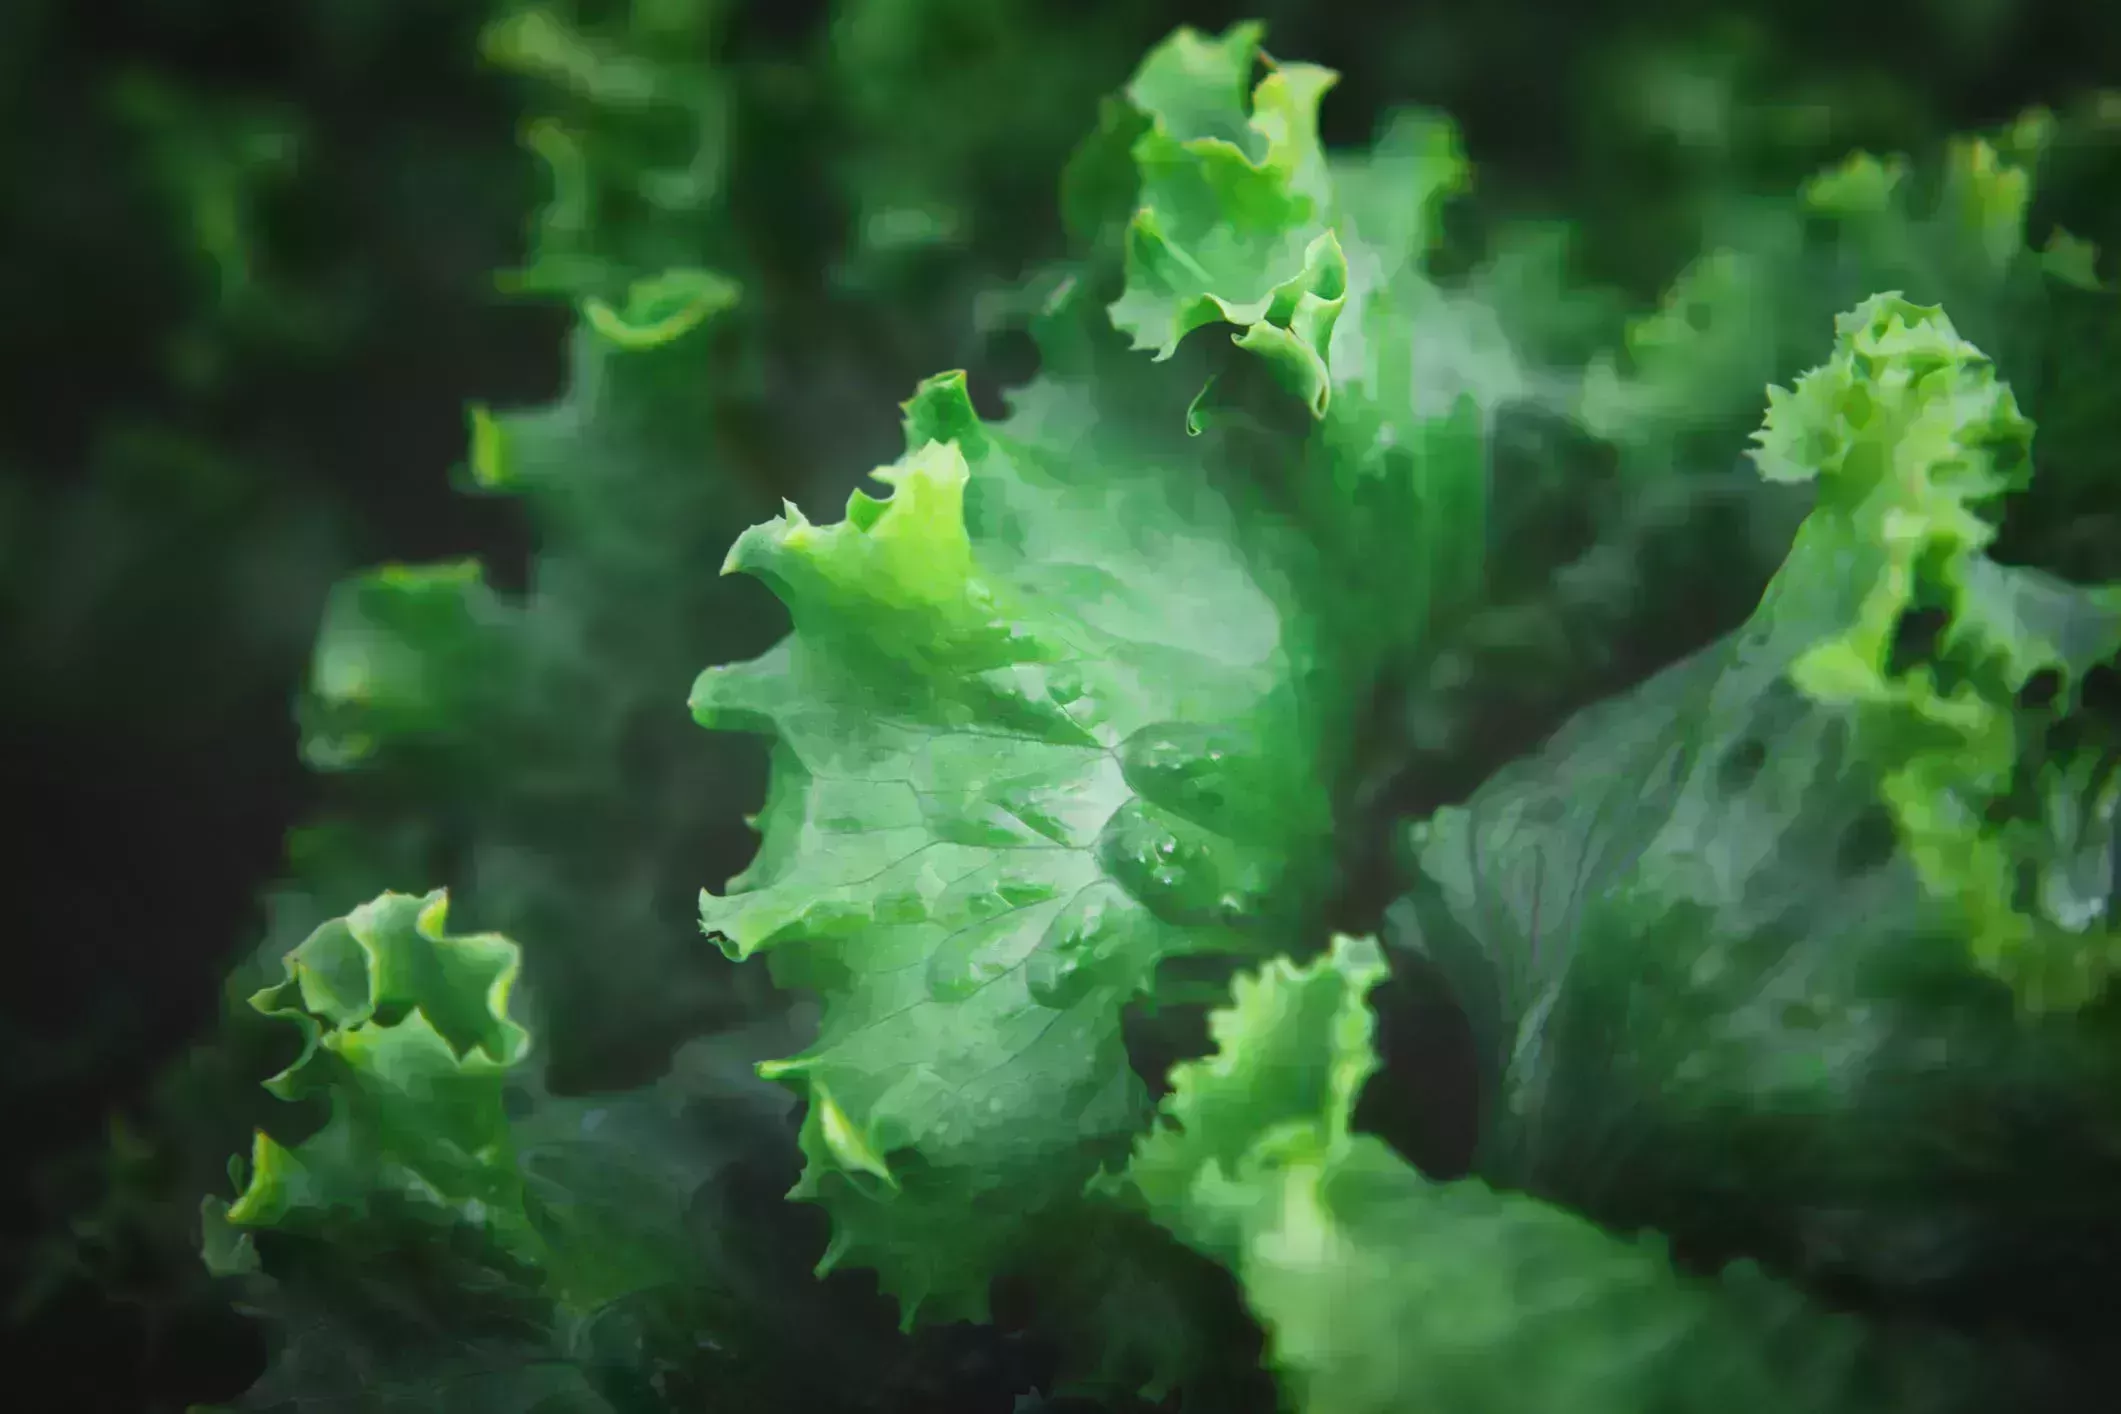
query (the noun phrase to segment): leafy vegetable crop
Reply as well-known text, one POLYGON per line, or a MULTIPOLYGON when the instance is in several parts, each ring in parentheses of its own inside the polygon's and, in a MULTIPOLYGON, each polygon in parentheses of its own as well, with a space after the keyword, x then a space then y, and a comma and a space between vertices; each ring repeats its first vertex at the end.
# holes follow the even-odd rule
POLYGON ((301 1041, 269 1090, 307 1120, 271 1120, 204 1211, 208 1263, 279 1324, 276 1361, 243 1407, 581 1411, 915 1407, 900 1338, 861 1319, 846 1274, 871 1277, 905 1333, 981 1324, 1044 1351, 1016 1406, 1508 1410, 2030 1410, 2080 1393, 2121 1238, 2121 1037, 2115 1029, 2121 554, 2079 529, 2113 494, 2112 363, 2071 356, 2121 327, 2094 248, 2064 231, 2030 242, 2033 175, 2113 127, 2044 113, 1950 150, 1936 175, 1860 154, 1745 221, 1624 330, 1542 227, 1499 226, 1480 260, 1445 268, 1444 214, 1471 186, 1456 134, 1437 114, 1399 112, 1365 151, 1328 152, 1318 132, 1333 73, 1263 56, 1259 26, 1171 34, 1104 108, 1061 179, 1069 249, 1001 302, 1036 338, 1039 370, 984 416, 960 371, 922 380, 902 405, 905 450, 831 523, 761 513, 724 406, 752 374, 759 272, 703 234, 719 108, 677 10, 644 6, 625 62, 531 12, 493 31, 501 61, 565 75, 588 116, 534 130, 559 183, 524 283, 581 301, 571 391, 552 408, 474 414, 474 480, 523 500, 547 541, 524 596, 491 589, 476 566, 386 567, 340 589, 304 704, 305 750, 320 768, 360 774, 423 761, 448 804, 507 799, 467 870, 527 904, 453 934, 414 796, 394 833, 315 830, 251 1006, 301 1041), (1393 1093, 1370 996, 1390 976, 1445 992, 1473 1029, 1482 1123, 1469 1174, 1416 1165, 1365 1116, 1393 1093), (680 601, 646 546, 764 584, 793 627, 692 684, 694 735, 616 805, 584 784, 632 743, 682 726, 671 668, 710 620, 768 608, 727 580, 680 601), (725 765, 751 736, 771 745, 754 862, 701 892, 698 938, 635 903, 639 879, 688 867, 670 839, 745 809, 725 765), (1557 729, 1512 761, 1483 755, 1484 681, 1533 683, 1520 711, 1557 729), (1629 631, 1689 595, 1732 612, 1657 663, 1628 661, 1629 631), (569 1072, 629 1044, 677 1057, 635 1090, 584 1094, 569 1072), (1527 417, 1566 427, 1534 480, 1508 473, 1527 417), (403 862, 407 878, 347 912, 316 879, 370 880, 403 862), (757 1201, 759 1152, 801 1165, 787 1203, 757 1201), (630 202, 665 212, 649 238, 602 224, 630 202), (607 96, 650 92, 658 123, 607 96))

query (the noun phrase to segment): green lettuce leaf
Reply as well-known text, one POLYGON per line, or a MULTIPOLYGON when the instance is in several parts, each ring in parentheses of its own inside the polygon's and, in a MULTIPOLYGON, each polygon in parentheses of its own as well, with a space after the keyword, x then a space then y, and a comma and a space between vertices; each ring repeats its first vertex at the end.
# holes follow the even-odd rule
POLYGON ((1755 459, 1770 480, 1821 480, 1821 505, 1802 530, 1762 616, 1799 617, 1821 637, 1790 664, 1791 681, 1812 701, 1857 711, 1856 748, 1884 767, 1879 789, 1925 887, 1960 904, 1975 959, 2036 1007, 2075 1007, 2095 997, 2121 962, 2121 940, 2110 915, 2117 761, 2091 752, 2049 757, 2047 730, 2077 709, 2087 674, 2121 654, 2121 584, 2081 589, 2037 570, 1999 565, 1983 553, 1996 536, 1992 506, 2031 480, 2031 429, 1984 355, 1959 337, 1940 310, 1910 305, 1896 296, 1878 296, 1842 318, 1834 358, 1787 389, 1773 388, 1755 459), (2037 675, 2051 701, 2033 704, 2026 695, 2037 675))
POLYGON ((735 279, 703 264, 729 255, 724 208, 726 72, 709 62, 723 7, 552 3, 505 5, 483 34, 487 61, 531 80, 524 94, 537 114, 525 142, 551 166, 555 188, 535 226, 528 266, 503 284, 574 306, 564 391, 544 407, 470 409, 465 489, 524 522, 537 541, 524 585, 478 562, 380 566, 340 583, 327 602, 298 711, 305 760, 334 778, 323 810, 291 836, 291 877, 274 898, 277 920, 258 957, 267 968, 308 929, 387 888, 449 886, 461 916, 517 940, 530 955, 522 995, 561 1091, 651 1079, 683 1040, 773 1003, 690 941, 691 860, 744 848, 741 825, 699 811, 757 769, 740 753, 703 740, 668 704, 696 670, 703 643, 744 654, 771 642, 771 627, 734 611, 713 566, 730 538, 771 504, 752 444, 758 393, 753 344, 765 316, 747 307, 735 279))
POLYGON ((299 709, 305 758, 342 779, 328 814, 304 833, 296 883, 321 895, 303 910, 328 916, 395 880, 448 883, 469 916, 518 940, 531 954, 526 995, 564 1087, 580 1076, 649 1075, 673 1045, 760 1000, 722 966, 702 963, 685 920, 689 861, 700 849, 742 850, 741 826, 701 823, 698 804, 745 778, 738 753, 704 741, 664 705, 694 672, 703 640, 750 652, 770 641, 770 628, 727 611, 729 586, 711 573, 715 555, 765 502, 748 482, 718 392, 731 366, 720 337, 733 286, 698 272, 668 271, 643 277, 609 306, 589 305, 573 336, 573 373, 565 396, 545 408, 472 411, 469 471, 476 490, 520 504, 541 537, 527 587, 516 593, 494 585, 477 562, 379 567, 341 583, 329 598, 299 709))
POLYGON ((1127 88, 1127 98, 1148 121, 1130 149, 1139 180, 1139 203, 1125 236, 1127 288, 1111 309, 1112 324, 1161 359, 1170 357, 1187 332, 1217 321, 1239 326, 1236 343, 1263 356, 1290 390, 1321 414, 1330 399, 1325 352, 1346 296, 1346 263, 1330 221, 1331 182, 1317 134, 1317 106, 1336 75, 1312 64, 1275 65, 1253 86, 1262 26, 1244 23, 1213 39, 1182 27, 1148 56, 1127 88))
POLYGON ((293 1022, 303 1032, 303 1052, 266 1087, 285 1101, 323 1095, 331 1108, 325 1127, 296 1147, 286 1146, 259 1132, 242 1192, 223 1214, 231 1227, 294 1226, 366 1210, 376 1203, 428 1205, 487 1231, 502 1250, 528 1254, 534 1244, 509 1146, 502 1098, 505 1076, 528 1052, 529 1036, 507 1010, 521 961, 516 946, 498 935, 447 935, 447 897, 439 892, 422 899, 388 894, 319 930, 285 957, 286 981, 253 997, 255 1009, 293 1022))
POLYGON ((1557 1207, 1474 1180, 1433 1183, 1379 1140, 1351 1127, 1363 1085, 1378 1066, 1366 996, 1387 970, 1374 940, 1337 937, 1329 954, 1302 968, 1281 959, 1238 981, 1230 1005, 1212 1017, 1216 1053, 1175 1069, 1158 1130, 1142 1140, 1113 1190, 1134 1195, 1181 1238, 1231 1266, 1268 1334, 1268 1355, 1292 1407, 1308 1414, 1368 1414, 1414 1407, 1484 1410, 1935 1409, 1973 1407, 1964 1352, 1947 1342, 1879 1340, 1849 1316, 1827 1314, 1749 1265, 1733 1265, 1711 1281, 1678 1274, 1656 1238, 1625 1240, 1557 1207))
MULTIPOLYGON (((1424 403, 1418 312, 1366 310, 1372 334, 1348 354, 1348 397, 1324 398, 1336 290, 1310 264, 1323 251, 1342 269, 1331 173, 1315 131, 1324 70, 1277 68, 1246 99, 1259 30, 1240 25, 1218 40, 1181 30, 1152 53, 1067 172, 1062 199, 1085 250, 1027 298, 1044 371, 993 425, 974 416, 962 374, 930 380, 907 406, 907 456, 877 474, 893 496, 853 495, 842 524, 814 526, 797 509, 740 537, 727 565, 765 581, 791 610, 795 633, 764 658, 703 674, 692 700, 701 723, 772 734, 775 760, 756 862, 703 904, 702 924, 734 958, 771 953, 776 979, 824 998, 817 1045, 772 1069, 807 1093, 805 1196, 834 1216, 832 1263, 874 1267, 911 1320, 982 1315, 989 1279, 1035 1248, 1100 1159, 1123 1148, 1148 1111, 1120 1041, 1123 1006, 1174 997, 1158 976, 1299 947, 1334 881, 1332 835, 1378 678, 1421 640, 1433 607, 1468 595, 1481 570, 1483 391, 1424 403), (1185 332, 1217 318, 1243 325, 1242 354, 1179 347, 1185 332), (1280 388, 1248 386, 1246 368, 1263 369, 1280 388), (1202 386, 1225 383, 1205 417, 1202 386)), ((1368 161, 1349 164, 1346 233, 1378 305, 1414 291, 1438 202, 1463 173, 1448 127, 1410 115, 1368 161)))
POLYGON ((1292 942, 1324 886, 1334 790, 1351 729, 1352 687, 1332 625, 1294 593, 1315 571, 1306 546, 1241 496, 1214 492, 1180 419, 1187 378, 1162 381, 1161 433, 1067 384, 1034 384, 1010 421, 988 427, 975 417, 959 374, 932 379, 907 406, 908 456, 877 474, 895 493, 881 502, 857 491, 841 524, 813 527, 796 510, 741 537, 728 566, 763 578, 790 607, 795 634, 760 660, 704 672, 692 696, 701 723, 774 733, 774 772, 758 859, 719 896, 703 895, 702 924, 737 959, 770 950, 779 980, 823 993, 822 1035, 804 1054, 768 1068, 806 1091, 805 1177, 798 1192, 832 1211, 836 1240, 827 1261, 875 1266, 907 1312, 974 1317, 1033 1219, 1076 1192, 1102 1153, 1125 1144, 1146 1113, 1146 1098, 1120 1044, 1121 1006, 1150 990, 1159 962, 1192 954, 1251 956, 1292 942))
POLYGON ((1622 351, 1602 354, 1588 371, 1578 409, 1587 427, 1623 447, 1641 476, 1670 471, 1702 457, 1718 437, 1733 446, 1757 414, 1758 389, 1814 362, 1827 316, 1880 289, 1903 289, 1920 301, 1949 304, 1983 341, 2039 295, 2037 272, 2019 265, 2034 131, 2026 128, 2002 156, 1985 138, 1960 139, 1946 153, 1941 189, 1931 200, 1909 177, 1909 160, 1858 152, 1814 176, 1794 198, 1737 203, 1711 231, 1711 246, 1680 274, 1658 309, 1629 322, 1622 351))
POLYGON ((1788 550, 1812 498, 1808 484, 1763 480, 1744 453, 1766 383, 1789 381, 1827 355, 1834 316, 1879 290, 1899 289, 1916 303, 1946 303, 1961 331, 1990 354, 2041 429, 2042 474, 2004 522, 1995 557, 2088 581, 2121 577, 2106 466, 2116 427, 2102 372, 2121 333, 2121 299, 2056 270, 2027 194, 2034 183, 2088 232, 2111 236, 2090 199, 2121 154, 2111 119, 2091 112, 2049 120, 2038 114, 1992 137, 1954 139, 1937 160, 1851 158, 1791 195, 1720 193, 1705 207, 1706 250, 1663 302, 1620 334, 1567 270, 1570 241, 1535 226, 1508 233, 1519 249, 1469 290, 1493 311, 1517 351, 1517 387, 1490 436, 1489 549, 1484 601, 1451 625, 1418 673, 1403 714, 1411 761, 1401 774, 1408 813, 1427 814, 1538 741, 1584 703, 1619 691, 1746 621, 1788 550), (2015 224, 2020 238, 2006 253, 1995 234, 2015 224))
MULTIPOLYGON (((1619 447, 1633 482, 1676 471, 1695 473, 1728 465, 1756 418, 1759 387, 1787 380, 1820 360, 1830 317, 1881 290, 1899 290, 1915 303, 1947 306, 1964 333, 1992 356, 2040 424, 2106 416, 2087 386, 2121 323, 2121 298, 2096 280, 2094 247, 2058 226, 2036 240, 2032 201, 2044 170, 2085 144, 2116 150, 2110 122, 2034 109, 1998 132, 1951 138, 1934 160, 1856 152, 1813 176, 1793 197, 1731 200, 1710 223, 1704 253, 1678 277, 1660 308, 1631 322, 1621 350, 1599 356, 1587 371, 1578 406, 1584 424, 1619 447)), ((2073 428, 2054 446, 2040 496, 2057 510, 2036 515, 2047 537, 2059 536, 2060 508, 2093 509, 2098 466, 2090 436, 2073 428)))
MULTIPOLYGON (((1490 437, 1499 407, 1531 390, 1532 377, 1480 290, 1439 285, 1427 268, 1445 203, 1464 189, 1469 171, 1451 123, 1435 113, 1392 113, 1367 151, 1328 157, 1318 135, 1318 107, 1338 76, 1317 66, 1272 64, 1255 86, 1261 27, 1239 24, 1215 39, 1182 28, 1151 52, 1078 160, 1073 186, 1079 230, 1103 234, 1109 225, 1092 214, 1130 193, 1132 215, 1120 234, 1122 294, 1107 307, 1114 327, 1166 360, 1188 332, 1217 321, 1238 327, 1234 342, 1310 414, 1312 426, 1275 426, 1277 436, 1307 445, 1303 466, 1288 479, 1292 507, 1350 580, 1368 580, 1379 637, 1406 643, 1476 593, 1485 572, 1490 437)), ((1192 427, 1261 418, 1241 364, 1219 368, 1189 414, 1192 427)))
POLYGON ((325 1106, 325 1125, 296 1143, 259 1132, 236 1200, 207 1199, 202 1214, 207 1265, 235 1285, 246 1308, 273 1317, 271 1365, 239 1406, 253 1412, 331 1407, 350 1398, 380 1411, 552 1409, 610 1414, 700 1402, 833 1409, 859 1408, 890 1371, 888 1328, 847 1309, 783 1261, 797 1235, 740 1207, 742 1191, 772 1175, 746 1172, 778 1151, 786 1132, 788 1097, 749 1074, 751 1057, 786 1042, 784 1026, 690 1044, 659 1083, 621 1094, 553 1095, 509 1006, 521 955, 504 937, 447 933, 443 894, 421 899, 389 894, 321 928, 285 958, 286 982, 258 993, 253 1006, 301 1031, 304 1050, 267 1088, 284 1100, 325 1106), (840 1357, 829 1369, 797 1358, 795 1341, 830 1337, 840 1357))
POLYGON ((443 1408, 442 1381, 458 1381, 471 1408, 485 1399, 555 1399, 562 1410, 603 1410, 577 1370, 534 1357, 543 1306, 535 1287, 545 1247, 532 1220, 509 1129, 504 1097, 509 1075, 527 1057, 529 1035, 508 1013, 521 957, 505 937, 446 933, 446 897, 439 892, 423 898, 388 894, 321 928, 283 959, 287 980, 252 997, 255 1009, 294 1024, 302 1034, 302 1053, 266 1087, 283 1100, 321 1102, 328 1113, 323 1127, 294 1145, 258 1131, 248 1164, 230 1162, 240 1192, 233 1202, 208 1197, 201 1212, 209 1269, 239 1283, 251 1308, 274 1315, 275 1358, 240 1407, 256 1410, 299 1408, 317 1392, 357 1386, 382 1409, 443 1408), (438 1306, 454 1295, 464 1350, 440 1362, 407 1311, 438 1306), (392 1364, 409 1356, 402 1388, 392 1364), (384 1340, 358 1338, 372 1324, 384 1340))
POLYGON ((1989 366, 1937 310, 1884 294, 1843 317, 1833 360, 1772 400, 1757 460, 1765 475, 1818 482, 1816 504, 1754 616, 1741 630, 1571 721, 1543 747, 1414 829, 1415 888, 1395 911, 1395 930, 1438 967, 1479 1034, 1486 1110, 1479 1171, 1623 1226, 1653 1222, 1714 1251, 1746 1251, 1822 1280, 1996 1312, 2038 1328, 2075 1329, 2066 1292, 2017 1280, 2031 1262, 2073 1262, 2117 1238, 2107 1204, 2121 1119, 2110 1008, 2091 1003, 2112 966, 2117 725, 2084 684, 2121 647, 2113 593, 1989 559, 1994 502, 2026 477, 2029 428, 1989 366))

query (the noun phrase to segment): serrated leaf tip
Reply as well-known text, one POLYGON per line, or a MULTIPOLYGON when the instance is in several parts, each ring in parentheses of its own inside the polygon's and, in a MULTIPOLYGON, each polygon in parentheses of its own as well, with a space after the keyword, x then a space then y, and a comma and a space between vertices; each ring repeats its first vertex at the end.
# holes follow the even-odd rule
POLYGON ((917 451, 929 443, 957 443, 968 457, 976 458, 983 451, 985 430, 970 396, 967 374, 961 370, 953 370, 927 378, 902 406, 907 451, 917 451))
POLYGON ((872 474, 894 493, 884 500, 858 490, 850 496, 846 518, 833 526, 814 526, 791 504, 781 518, 748 528, 731 548, 723 571, 749 573, 770 584, 801 626, 808 615, 819 613, 940 608, 965 602, 972 572, 972 550, 964 519, 964 491, 971 471, 956 442, 930 442, 872 474))

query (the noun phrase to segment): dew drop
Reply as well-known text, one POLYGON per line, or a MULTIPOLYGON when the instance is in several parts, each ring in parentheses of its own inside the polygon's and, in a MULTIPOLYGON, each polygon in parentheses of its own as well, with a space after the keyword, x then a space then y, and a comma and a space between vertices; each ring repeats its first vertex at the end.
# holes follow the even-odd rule
POLYGON ((1212 925, 1221 920, 1226 897, 1254 900, 1268 890, 1274 873, 1259 851, 1209 833, 1138 798, 1122 806, 1108 822, 1099 842, 1099 860, 1109 876, 1160 918, 1182 926, 1212 925))
POLYGON ((1120 749, 1123 776, 1134 793, 1179 817, 1225 833, 1272 824, 1273 805, 1237 731, 1225 726, 1169 722, 1147 725, 1130 736, 1120 749))
POLYGON ((1138 947, 1146 921, 1138 904, 1112 883, 1101 883, 1076 893, 1048 923, 1026 967, 1026 981, 1034 1001, 1056 1010, 1074 1004, 1103 981, 1116 978, 1147 949, 1138 947))

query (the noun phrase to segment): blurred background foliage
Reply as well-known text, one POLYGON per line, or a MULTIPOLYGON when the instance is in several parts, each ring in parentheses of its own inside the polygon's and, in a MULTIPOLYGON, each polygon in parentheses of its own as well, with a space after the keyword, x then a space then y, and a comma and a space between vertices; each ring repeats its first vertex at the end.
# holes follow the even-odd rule
MULTIPOLYGON (((986 407, 1032 360, 999 292, 1061 252, 1060 168, 1144 50, 1175 25, 1266 19, 1269 50, 1337 68, 1327 141, 1360 146, 1395 106, 1440 108, 1462 127, 1477 196, 1453 237, 1468 269, 1500 231, 1558 222, 1570 239, 1554 289, 1494 288, 1514 335, 1586 358, 1651 309, 1685 265, 1854 149, 1935 162, 1951 134, 2001 128, 2036 103, 2114 131, 2093 90, 2121 79, 2121 12, 2070 0, 1753 0, 1707 8, 1671 0, 1365 5, 1267 0, 453 0, 18 0, 0 9, 0 740, 12 888, 0 1079, 12 1155, 0 1208, 14 1386, 55 1409, 170 1410, 235 1395, 263 1365, 264 1338, 231 1311, 194 1256, 198 1198, 263 1110, 255 1088, 284 1044, 229 1007, 311 926, 384 888, 452 887, 460 926, 506 928, 570 1005, 551 1038, 549 1084, 574 1094, 652 1081, 680 1043, 769 1006, 695 934, 693 898, 744 864, 764 766, 754 745, 693 730, 680 705, 698 667, 759 650, 783 628, 763 591, 717 577, 728 538, 786 497, 829 519, 857 479, 897 450, 897 404, 926 373, 964 366, 986 407), (457 641, 449 666, 376 648, 457 641), (570 460, 508 454, 532 427, 570 460)), ((2115 169, 2062 144, 2028 225, 2121 243, 2115 169)), ((906 1404, 977 1395, 991 1350, 896 1357, 906 1404)), ((2106 312, 2065 327, 2045 357, 2111 371, 2116 322, 2106 312)), ((1568 459, 1536 424, 1519 459, 1551 470, 1568 459)))

